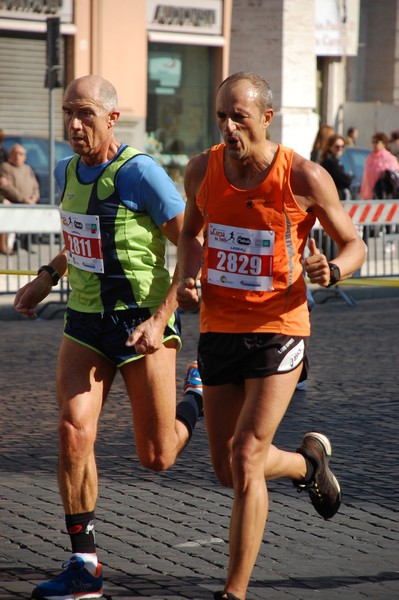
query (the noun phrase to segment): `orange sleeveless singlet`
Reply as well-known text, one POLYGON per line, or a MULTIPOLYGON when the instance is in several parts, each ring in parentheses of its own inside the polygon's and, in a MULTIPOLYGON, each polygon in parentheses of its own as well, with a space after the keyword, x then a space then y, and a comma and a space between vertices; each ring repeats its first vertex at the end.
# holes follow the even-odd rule
POLYGON ((279 146, 274 162, 268 175, 260 185, 248 190, 238 189, 229 183, 224 172, 224 143, 211 147, 207 170, 197 198, 197 205, 205 219, 205 239, 204 256, 201 280, 202 298, 200 317, 200 329, 202 333, 209 332, 244 333, 252 332, 279 333, 287 335, 306 336, 310 335, 310 322, 302 264, 302 256, 309 233, 315 222, 314 216, 304 211, 298 206, 290 186, 290 176, 293 150, 279 146))

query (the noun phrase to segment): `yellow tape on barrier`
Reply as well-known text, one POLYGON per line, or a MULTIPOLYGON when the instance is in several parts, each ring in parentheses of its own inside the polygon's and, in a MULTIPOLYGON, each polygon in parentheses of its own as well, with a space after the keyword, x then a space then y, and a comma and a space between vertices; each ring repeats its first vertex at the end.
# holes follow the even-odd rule
POLYGON ((37 270, 33 271, 34 270, 0 270, 0 274, 11 275, 37 275, 37 270))
MULTIPOLYGON (((345 280, 340 281, 337 285, 348 286, 366 286, 399 287, 399 278, 350 278, 345 280)), ((37 275, 37 271, 31 270, 0 270, 0 274, 9 275, 37 275)))
POLYGON ((338 282, 338 285, 343 286, 347 285, 348 286, 371 286, 394 287, 399 287, 399 279, 391 278, 350 278, 345 280, 338 282))

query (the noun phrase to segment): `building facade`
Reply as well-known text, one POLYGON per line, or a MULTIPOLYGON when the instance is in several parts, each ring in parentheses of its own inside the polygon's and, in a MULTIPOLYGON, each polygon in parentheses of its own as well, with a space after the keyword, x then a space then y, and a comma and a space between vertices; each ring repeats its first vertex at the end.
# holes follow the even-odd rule
MULTIPOLYGON (((44 87, 47 68, 47 18, 59 16, 61 35, 60 69, 63 86, 76 77, 91 73, 100 75, 112 81, 118 92, 121 114, 116 133, 119 138, 154 155, 176 179, 180 179, 188 158, 218 140, 213 117, 213 104, 218 82, 228 74, 228 64, 232 0, 108 0, 38 0, 34 3, 21 0, 0 1, 0 126, 6 133, 27 133, 47 136, 49 131, 49 90, 44 87)), ((61 104, 62 88, 55 88, 53 102, 56 137, 63 137, 61 104)))
POLYGON ((61 108, 63 86, 75 77, 91 73, 102 75, 113 82, 118 91, 121 116, 116 134, 128 143, 153 154, 176 179, 180 178, 188 158, 219 139, 214 118, 214 100, 218 84, 229 73, 240 70, 251 70, 261 73, 270 82, 274 97, 275 115, 270 132, 272 138, 308 157, 319 125, 325 121, 342 133, 351 124, 360 129, 359 145, 367 144, 373 128, 380 124, 389 132, 397 127, 395 121, 399 98, 399 25, 399 0, 277 0, 34 0, 0 0, 0 127, 6 132, 48 136, 50 105, 53 110, 55 137, 64 138, 61 108), (45 86, 47 67, 46 29, 48 17, 60 17, 60 87, 50 92, 45 86), (386 120, 370 120, 368 111, 375 110, 377 105, 386 120))

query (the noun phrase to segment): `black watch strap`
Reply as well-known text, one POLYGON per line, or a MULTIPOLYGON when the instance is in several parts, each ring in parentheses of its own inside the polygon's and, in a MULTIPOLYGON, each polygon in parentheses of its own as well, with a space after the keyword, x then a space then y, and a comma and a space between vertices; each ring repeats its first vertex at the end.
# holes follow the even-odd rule
POLYGON ((60 279, 60 276, 54 268, 49 265, 42 265, 38 270, 37 274, 39 275, 41 272, 46 271, 51 277, 53 286, 57 285, 60 279))
POLYGON ((327 263, 329 264, 330 274, 330 280, 327 287, 330 287, 336 284, 340 279, 340 270, 339 268, 336 264, 332 263, 327 263))

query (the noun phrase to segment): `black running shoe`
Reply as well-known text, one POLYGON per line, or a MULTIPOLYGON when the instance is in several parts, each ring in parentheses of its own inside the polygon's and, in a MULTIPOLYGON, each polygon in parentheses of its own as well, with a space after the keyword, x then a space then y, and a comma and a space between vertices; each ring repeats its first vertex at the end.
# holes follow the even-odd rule
POLYGON ((341 493, 340 486, 336 478, 327 465, 332 454, 332 447, 330 441, 325 435, 315 432, 309 432, 305 434, 302 444, 297 451, 310 461, 314 467, 314 474, 312 479, 309 483, 304 480, 293 480, 293 485, 300 491, 307 489, 312 503, 317 512, 325 519, 329 519, 333 517, 339 509, 341 502, 341 493))
POLYGON ((240 600, 238 597, 230 593, 222 591, 219 591, 214 593, 214 600, 240 600))

